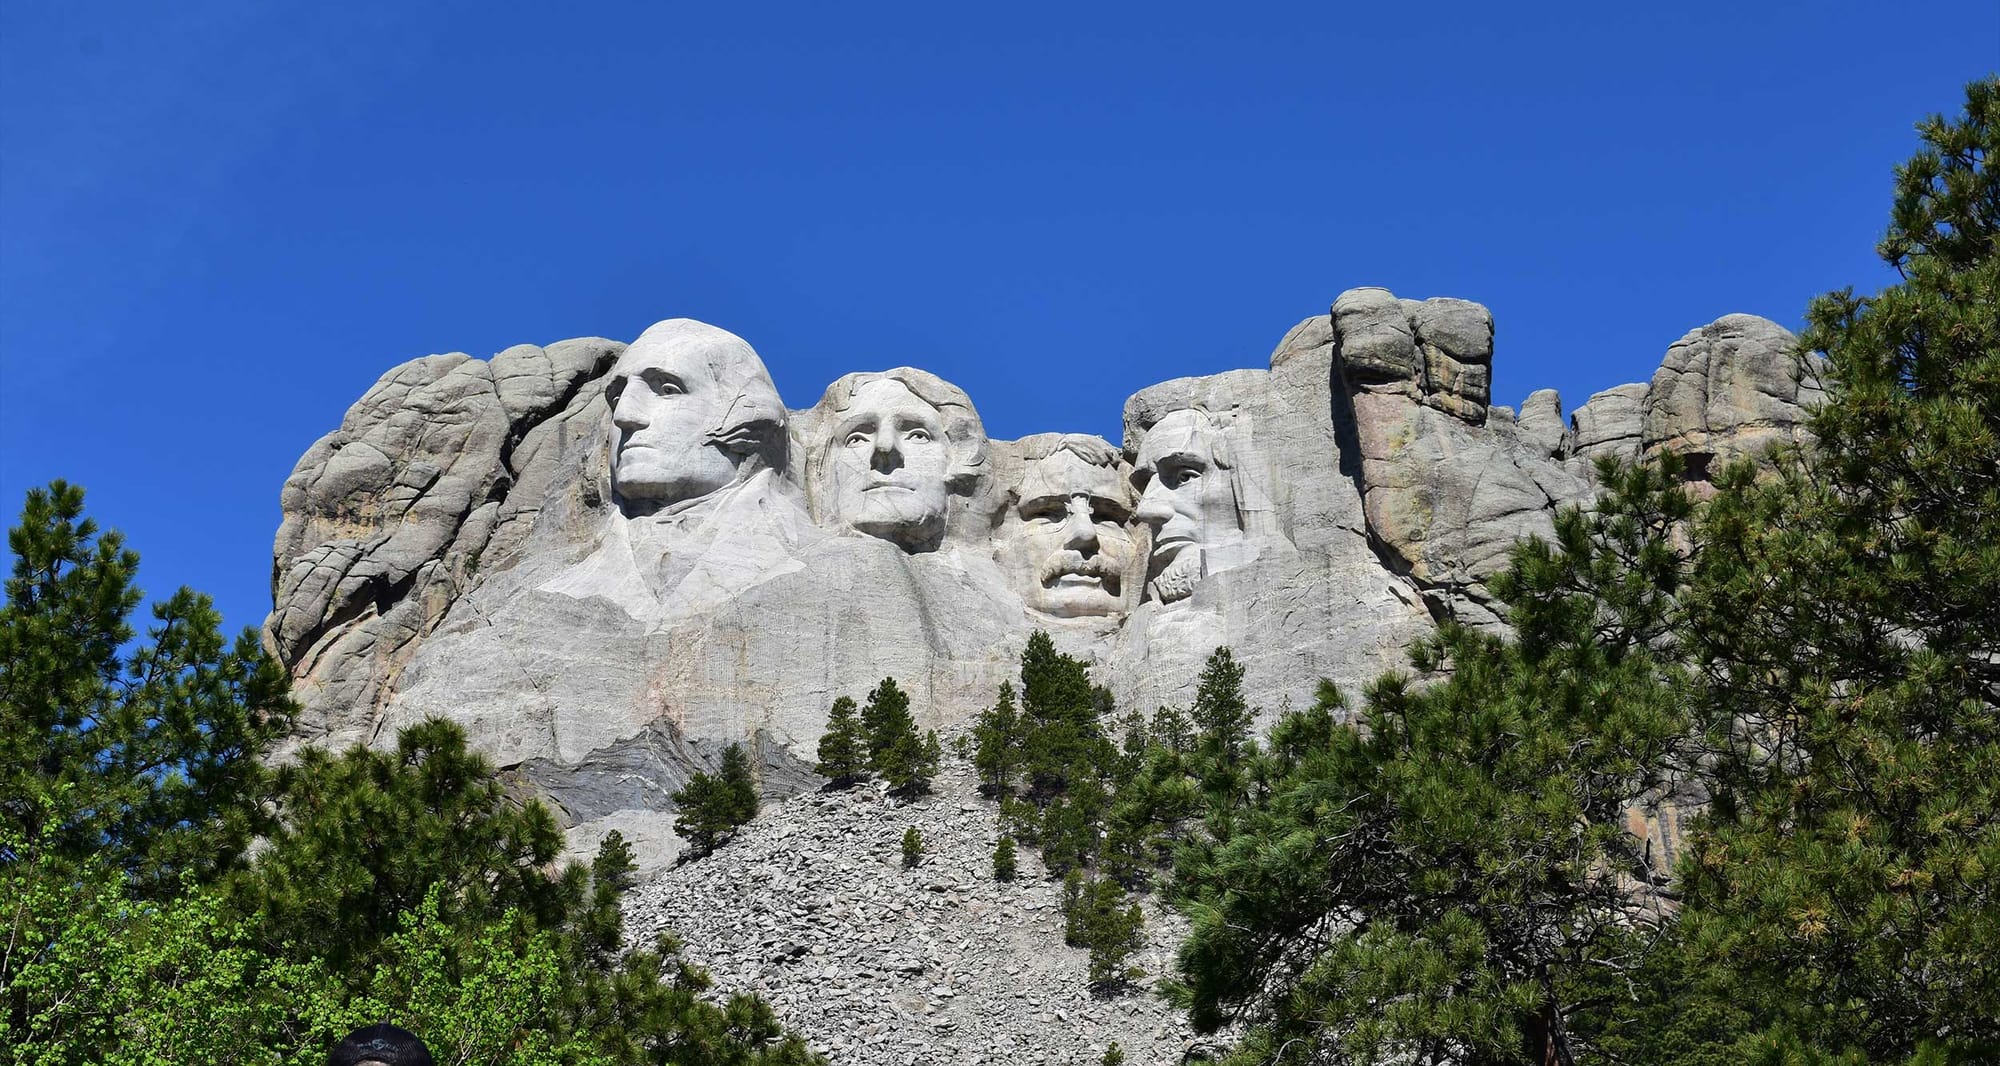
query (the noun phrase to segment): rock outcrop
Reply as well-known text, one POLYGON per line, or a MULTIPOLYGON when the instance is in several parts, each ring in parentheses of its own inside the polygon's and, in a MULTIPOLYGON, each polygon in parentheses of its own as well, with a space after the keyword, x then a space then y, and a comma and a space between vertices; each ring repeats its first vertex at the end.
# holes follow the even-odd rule
POLYGON ((844 376, 811 409, 786 411, 757 353, 739 337, 685 318, 660 323, 629 345, 593 338, 511 348, 485 361, 453 353, 393 368, 303 457, 285 486, 266 643, 291 668, 304 710, 295 743, 390 743, 398 726, 435 714, 463 723, 479 747, 563 808, 583 840, 616 825, 660 857, 673 853, 666 796, 727 742, 750 740, 774 795, 807 788, 812 749, 831 701, 896 676, 926 726, 960 723, 990 702, 1034 629, 1046 629, 1128 708, 1186 702, 1202 659, 1225 643, 1246 663, 1250 697, 1268 715, 1309 701, 1319 677, 1355 687, 1402 661, 1402 647, 1447 615, 1499 625, 1487 582, 1518 537, 1549 533, 1556 508, 1591 499, 1595 458, 1683 451, 1700 478, 1711 461, 1794 438, 1815 391, 1798 380, 1792 336, 1766 320, 1732 314, 1677 341, 1651 383, 1600 392, 1565 421, 1559 397, 1543 389, 1512 410, 1490 405, 1493 319, 1480 304, 1355 288, 1284 335, 1265 367, 1160 383, 1127 399, 1121 442, 1061 432, 991 441, 969 396, 929 373, 909 368, 844 376))

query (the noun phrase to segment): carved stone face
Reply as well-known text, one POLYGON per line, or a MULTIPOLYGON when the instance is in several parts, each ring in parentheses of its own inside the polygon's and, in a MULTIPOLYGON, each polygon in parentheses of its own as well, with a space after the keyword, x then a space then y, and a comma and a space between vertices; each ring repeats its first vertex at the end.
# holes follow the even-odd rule
POLYGON ((1146 433, 1135 465, 1134 480, 1143 487, 1135 516, 1154 530, 1149 568, 1151 592, 1164 603, 1188 597, 1204 574, 1203 553, 1239 542, 1243 536, 1233 479, 1222 459, 1220 432, 1204 412, 1184 409, 1165 416, 1146 433))
POLYGON ((733 483, 743 460, 769 434, 759 427, 774 423, 782 427, 783 409, 759 357, 745 342, 726 331, 683 319, 659 323, 645 332, 619 358, 605 387, 614 426, 611 463, 613 488, 630 509, 647 513, 697 499, 733 483))
POLYGON ((1127 608, 1128 583, 1141 579, 1140 540, 1126 523, 1131 511, 1131 494, 1124 473, 1107 444, 1101 464, 1062 446, 1044 458, 1029 461, 1019 493, 1018 521, 1000 547, 1000 561, 1015 574, 1024 601, 1035 610, 1058 617, 1102 616, 1120 613, 1127 608))
POLYGON ((832 484, 834 512, 838 520, 858 531, 898 543, 911 550, 934 546, 943 531, 948 499, 947 477, 952 458, 940 412, 899 381, 878 378, 861 383, 835 417, 826 469, 832 484))

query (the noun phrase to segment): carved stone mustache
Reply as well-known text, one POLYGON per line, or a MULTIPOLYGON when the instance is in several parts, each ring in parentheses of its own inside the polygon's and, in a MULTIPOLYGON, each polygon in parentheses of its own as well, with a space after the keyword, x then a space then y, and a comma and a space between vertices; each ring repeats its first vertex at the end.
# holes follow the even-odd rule
POLYGON ((1116 579, 1118 572, 1106 566, 1101 555, 1085 556, 1075 550, 1062 550, 1049 557, 1041 567, 1040 580, 1046 585, 1063 576, 1074 575, 1116 579))

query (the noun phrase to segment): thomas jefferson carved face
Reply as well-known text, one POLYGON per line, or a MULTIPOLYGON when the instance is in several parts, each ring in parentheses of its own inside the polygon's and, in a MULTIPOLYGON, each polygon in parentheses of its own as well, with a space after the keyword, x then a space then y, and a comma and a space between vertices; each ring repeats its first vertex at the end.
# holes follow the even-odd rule
POLYGON ((934 546, 943 533, 948 499, 947 479, 952 457, 941 412, 900 381, 881 376, 861 382, 852 391, 848 403, 836 411, 827 465, 832 482, 834 512, 839 520, 858 531, 919 550, 934 546))
POLYGON ((1188 597, 1204 575, 1204 553, 1242 541, 1243 533, 1231 465, 1218 429, 1207 414, 1193 409, 1169 413, 1146 433, 1135 465, 1134 480, 1142 489, 1135 517, 1154 528, 1148 588, 1159 601, 1171 602, 1188 597))
POLYGON ((686 319, 675 319, 653 325, 620 356, 605 388, 614 426, 611 463, 613 486, 628 513, 650 513, 700 499, 736 481, 753 455, 775 466, 772 447, 782 440, 785 411, 759 357, 747 343, 725 331, 686 319))
POLYGON ((1057 617, 1103 616, 1120 613, 1128 607, 1127 590, 1140 576, 1140 541, 1126 523, 1132 506, 1131 490, 1115 449, 1095 437, 1064 437, 1047 455, 1029 460, 1019 491, 1015 523, 1000 546, 1000 559, 1015 575, 1025 602, 1033 609, 1057 617))

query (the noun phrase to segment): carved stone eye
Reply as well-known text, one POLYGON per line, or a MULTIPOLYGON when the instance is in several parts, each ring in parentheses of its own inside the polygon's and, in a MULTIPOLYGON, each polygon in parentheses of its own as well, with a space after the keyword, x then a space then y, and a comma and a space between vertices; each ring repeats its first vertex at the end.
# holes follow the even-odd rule
POLYGON ((1200 479, 1204 472, 1202 468, 1192 463, 1181 462, 1172 464, 1161 471, 1162 477, 1170 489, 1177 489, 1187 482, 1200 479))
POLYGON ((872 445, 872 435, 864 431, 855 431, 848 434, 845 443, 848 448, 872 445))
POLYGON ((928 442, 932 440, 932 435, 928 430, 921 428, 914 428, 906 432, 905 439, 914 442, 928 442))
POLYGON ((679 378, 663 372, 649 371, 641 375, 653 393, 658 396, 686 395, 687 390, 684 384, 679 378))

